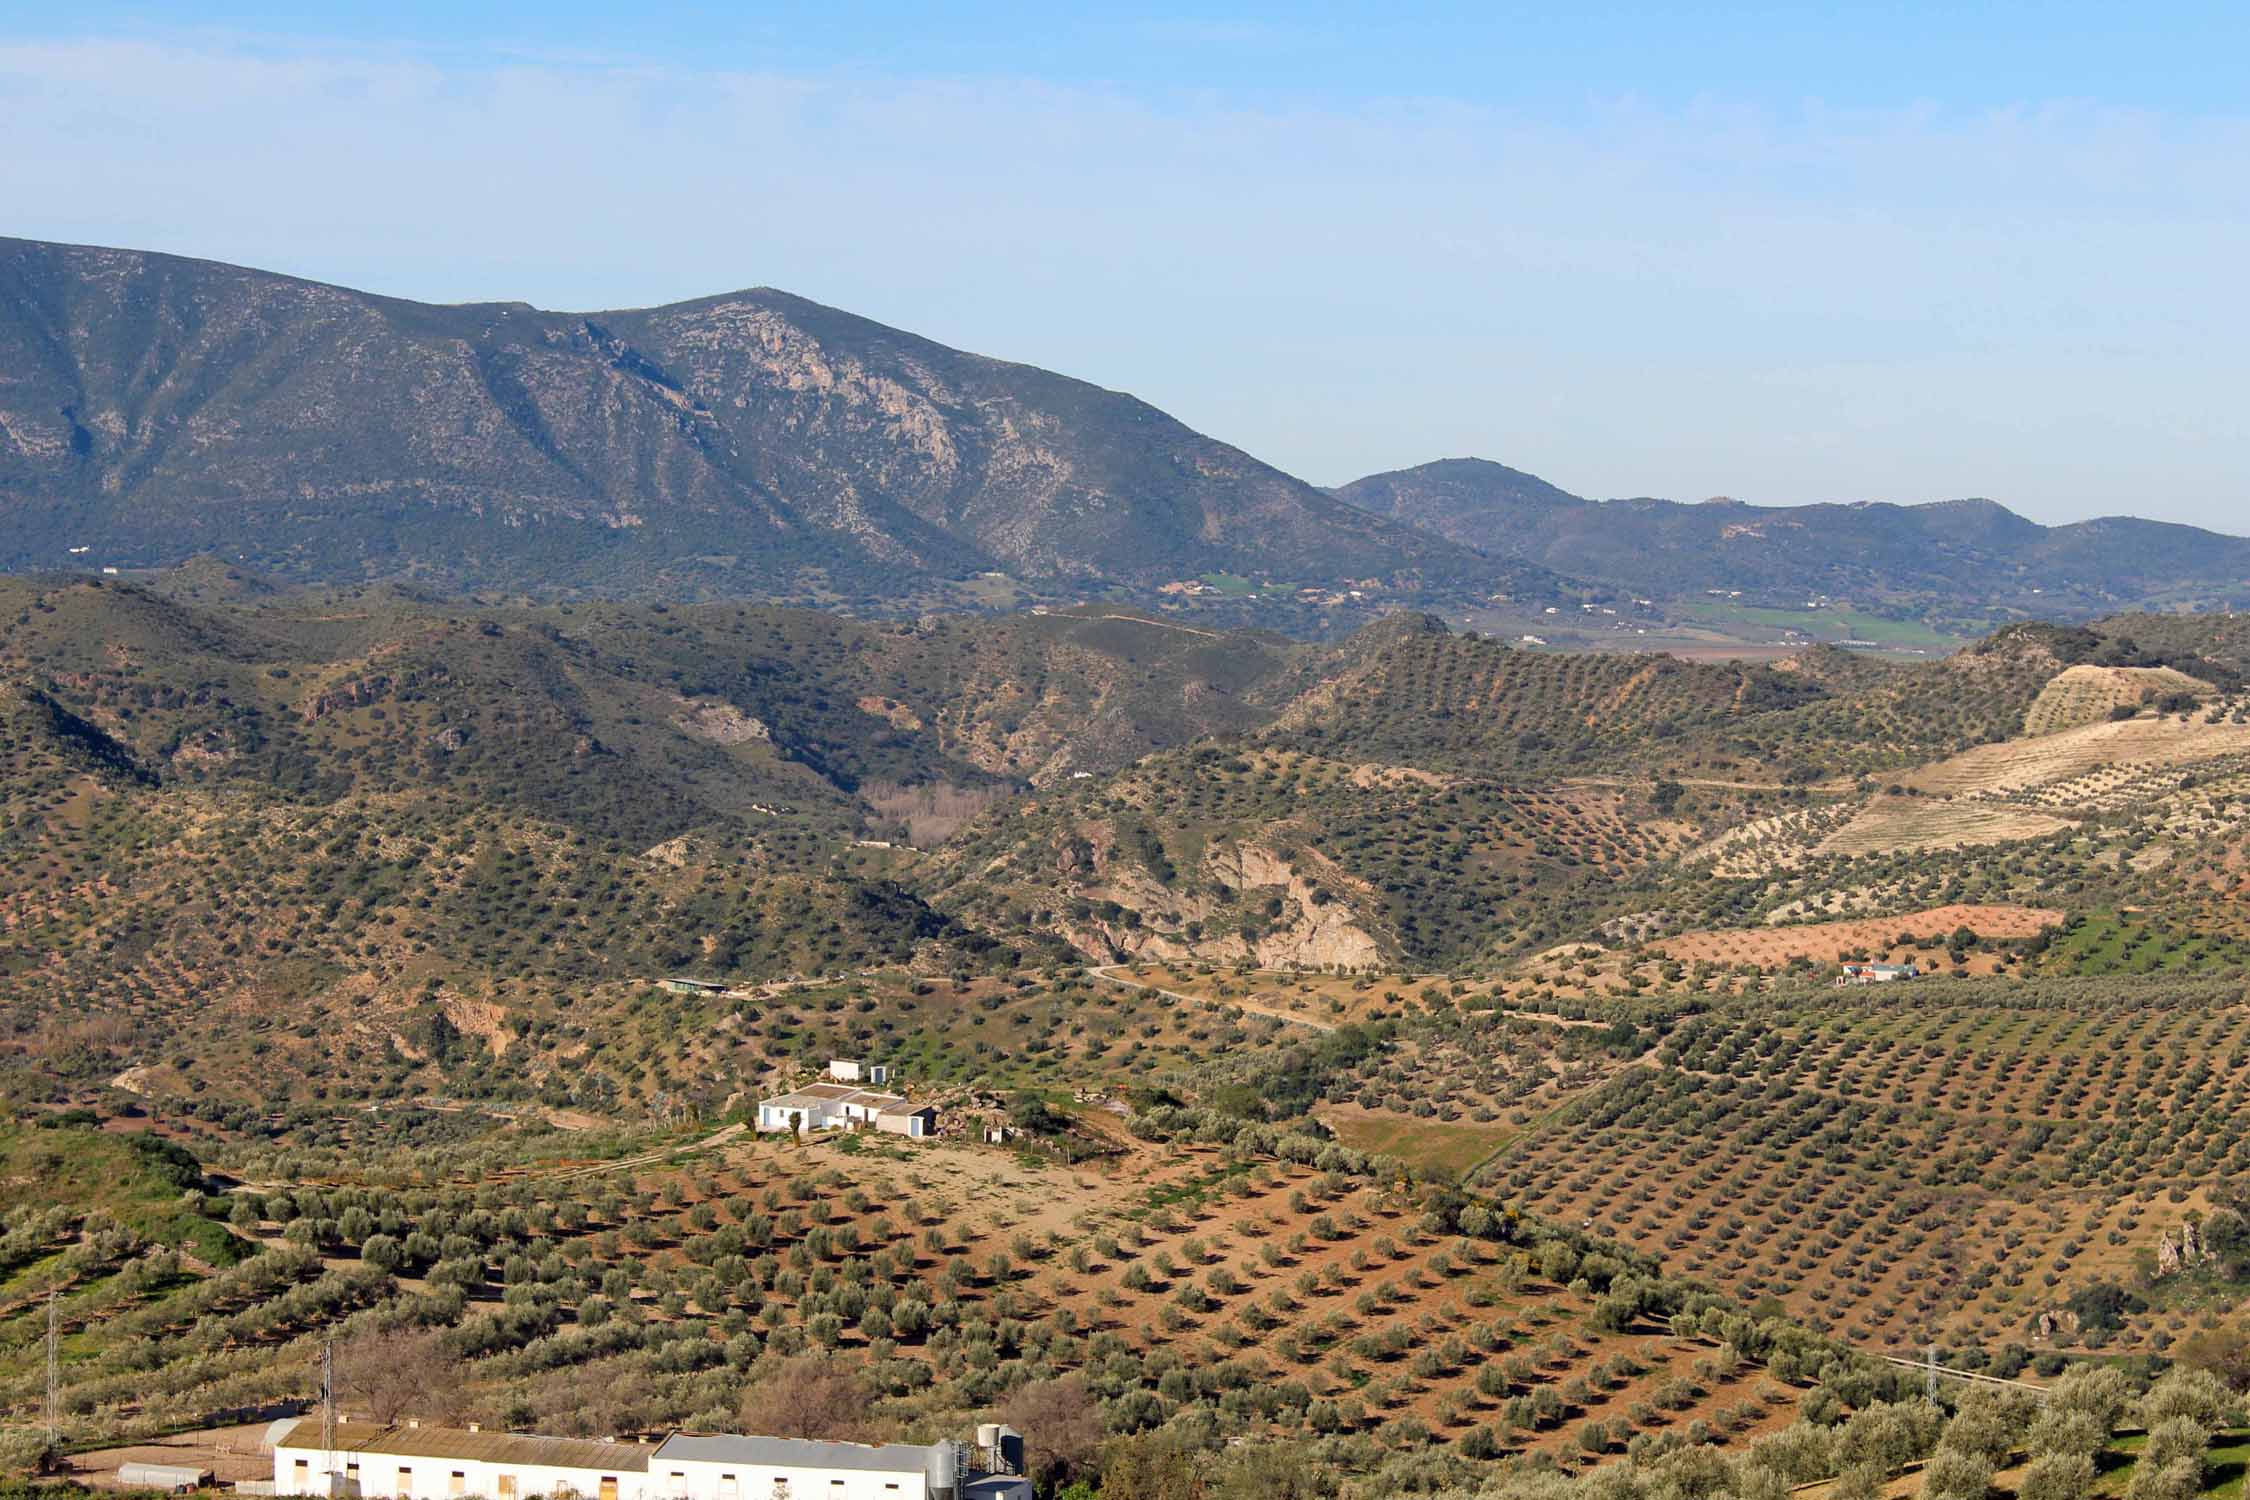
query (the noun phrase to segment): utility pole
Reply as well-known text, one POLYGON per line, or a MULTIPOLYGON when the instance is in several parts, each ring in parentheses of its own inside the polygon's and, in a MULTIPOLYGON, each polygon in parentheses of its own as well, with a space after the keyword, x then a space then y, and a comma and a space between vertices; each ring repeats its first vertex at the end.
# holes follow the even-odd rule
POLYGON ((1927 1346, 1927 1358, 1925 1388, 1926 1397, 1933 1403, 1937 1401, 1938 1385, 1938 1346, 1934 1343, 1927 1346))
POLYGON ((333 1338, 328 1338, 323 1341, 321 1367, 321 1389, 324 1481, 327 1495, 333 1496, 336 1492, 334 1383, 333 1378, 333 1338))
POLYGON ((52 1451, 59 1443, 60 1395, 59 1362, 59 1316, 56 1290, 51 1289, 47 1298, 47 1320, 45 1356, 46 1371, 45 1422, 48 1447, 52 1451))

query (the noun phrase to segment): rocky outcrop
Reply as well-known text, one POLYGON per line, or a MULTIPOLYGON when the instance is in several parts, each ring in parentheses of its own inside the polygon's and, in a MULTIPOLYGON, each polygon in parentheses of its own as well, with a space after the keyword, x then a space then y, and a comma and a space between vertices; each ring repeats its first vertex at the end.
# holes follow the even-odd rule
POLYGON ((1257 843, 1225 844, 1208 851, 1200 872, 1206 878, 1187 887, 1159 882, 1136 864, 1118 857, 1104 836, 1075 841, 1058 852, 1055 872, 1060 884, 1078 889, 1093 910, 1086 919, 1060 918, 1059 933, 1075 947, 1102 961, 1148 960, 1249 961, 1268 967, 1373 967, 1388 961, 1389 952, 1349 898, 1335 894, 1351 885, 1323 865, 1314 877, 1291 857, 1257 843), (1254 923, 1255 936, 1246 936, 1237 918, 1244 898, 1279 899, 1281 912, 1254 923), (1117 918, 1100 915, 1111 903, 1121 911, 1117 918))
POLYGON ((2177 1274, 2207 1259, 2209 1254, 2197 1223, 2191 1220, 2159 1236, 2156 1249, 2157 1272, 2159 1276, 2177 1274))
POLYGON ((390 697, 395 683, 389 675, 376 674, 347 680, 320 691, 305 702, 301 710, 306 722, 314 722, 332 713, 371 705, 390 697))
POLYGON ((732 745, 771 741, 770 729, 762 720, 723 700, 684 700, 679 700, 682 711, 673 718, 674 725, 691 736, 722 745, 732 745))

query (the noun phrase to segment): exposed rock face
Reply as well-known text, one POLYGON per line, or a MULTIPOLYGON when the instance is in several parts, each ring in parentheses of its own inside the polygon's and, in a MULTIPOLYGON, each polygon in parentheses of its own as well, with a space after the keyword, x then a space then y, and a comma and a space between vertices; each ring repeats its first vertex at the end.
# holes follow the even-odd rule
POLYGON ((719 744, 728 745, 771 740, 769 727, 759 719, 722 700, 692 701, 682 700, 682 712, 672 721, 687 734, 719 744))
POLYGON ((2158 1275, 2175 1274, 2204 1260, 2208 1254, 2197 1223, 2192 1220, 2181 1225, 2177 1230, 2167 1231, 2159 1236, 2156 1251, 2158 1275))
POLYGON ((445 586, 564 587, 589 591, 894 593, 913 576, 959 578, 995 568, 1024 578, 1162 580, 1218 569, 1311 577, 1369 574, 1482 584, 1504 569, 1447 541, 1354 508, 1124 395, 1032 368, 964 353, 773 290, 753 289, 655 309, 566 315, 515 304, 425 306, 226 265, 137 252, 0 239, 0 569, 90 563, 149 566, 209 552, 288 578, 422 577, 445 586))
MULTIPOLYGON (((1083 951, 1105 961, 1191 959, 1223 963, 1246 959, 1271 967, 1373 966, 1388 960, 1386 950, 1348 901, 1317 896, 1315 883, 1277 852, 1254 844, 1228 844, 1208 852, 1202 873, 1223 896, 1187 892, 1158 882, 1138 867, 1117 858, 1106 841, 1088 841, 1060 852, 1056 872, 1058 885, 1082 884, 1090 898, 1113 901, 1140 917, 1138 925, 1097 919, 1059 924, 1062 936, 1083 951), (1269 893, 1282 901, 1282 916, 1261 928, 1254 942, 1236 928, 1202 928, 1227 907, 1229 897, 1269 893)), ((1331 871, 1326 877, 1330 888, 1342 883, 1331 871)))
POLYGON ((304 706, 303 713, 308 722, 317 720, 333 712, 370 705, 390 696, 393 686, 392 679, 385 675, 375 675, 342 682, 313 696, 304 706))

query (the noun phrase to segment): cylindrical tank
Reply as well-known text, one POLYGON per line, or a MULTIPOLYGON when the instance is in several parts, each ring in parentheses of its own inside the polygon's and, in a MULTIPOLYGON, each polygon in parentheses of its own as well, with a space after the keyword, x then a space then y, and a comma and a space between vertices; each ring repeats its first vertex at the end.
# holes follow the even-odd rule
POLYGON ((933 1500, 957 1500, 961 1478, 958 1452, 952 1442, 941 1441, 930 1445, 925 1463, 925 1476, 926 1486, 933 1500))
POLYGON ((1002 1428, 1000 1423, 987 1422, 979 1424, 975 1430, 975 1443, 988 1462, 992 1452, 998 1445, 1002 1428))
POLYGON ((186 1466, 130 1462, 120 1465, 118 1476, 120 1485, 127 1488, 172 1491, 196 1488, 208 1482, 210 1476, 207 1470, 186 1466))

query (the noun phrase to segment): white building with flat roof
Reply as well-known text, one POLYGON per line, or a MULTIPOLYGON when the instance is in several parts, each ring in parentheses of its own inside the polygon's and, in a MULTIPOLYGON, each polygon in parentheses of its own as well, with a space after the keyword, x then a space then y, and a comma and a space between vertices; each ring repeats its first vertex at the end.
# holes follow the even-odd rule
POLYGON ((331 1447, 323 1447, 322 1423, 317 1416, 304 1418, 274 1442, 275 1492, 283 1496, 358 1496, 370 1500, 530 1500, 534 1497, 578 1497, 582 1500, 650 1500, 647 1477, 650 1444, 554 1437, 408 1424, 337 1423, 331 1447))
POLYGON ((1013 1474, 982 1474, 965 1459, 971 1451, 953 1443, 876 1445, 750 1436, 674 1434, 652 1452, 650 1472, 653 1500, 1033 1500, 1030 1481, 1013 1474))
POLYGON ((905 1096, 863 1089, 840 1083, 814 1083, 780 1096, 759 1102, 756 1127, 762 1132, 798 1130, 808 1132, 857 1127, 870 1127, 916 1138, 935 1133, 935 1111, 911 1106, 905 1096))
POLYGON ((274 1493, 283 1496, 354 1497, 360 1500, 761 1500, 1032 1500, 1032 1485, 1021 1475, 1021 1439, 978 1446, 943 1441, 930 1444, 866 1444, 757 1436, 674 1434, 658 1444, 553 1437, 428 1426, 340 1422, 325 1448, 320 1419, 308 1416, 277 1437, 274 1447, 274 1493))

